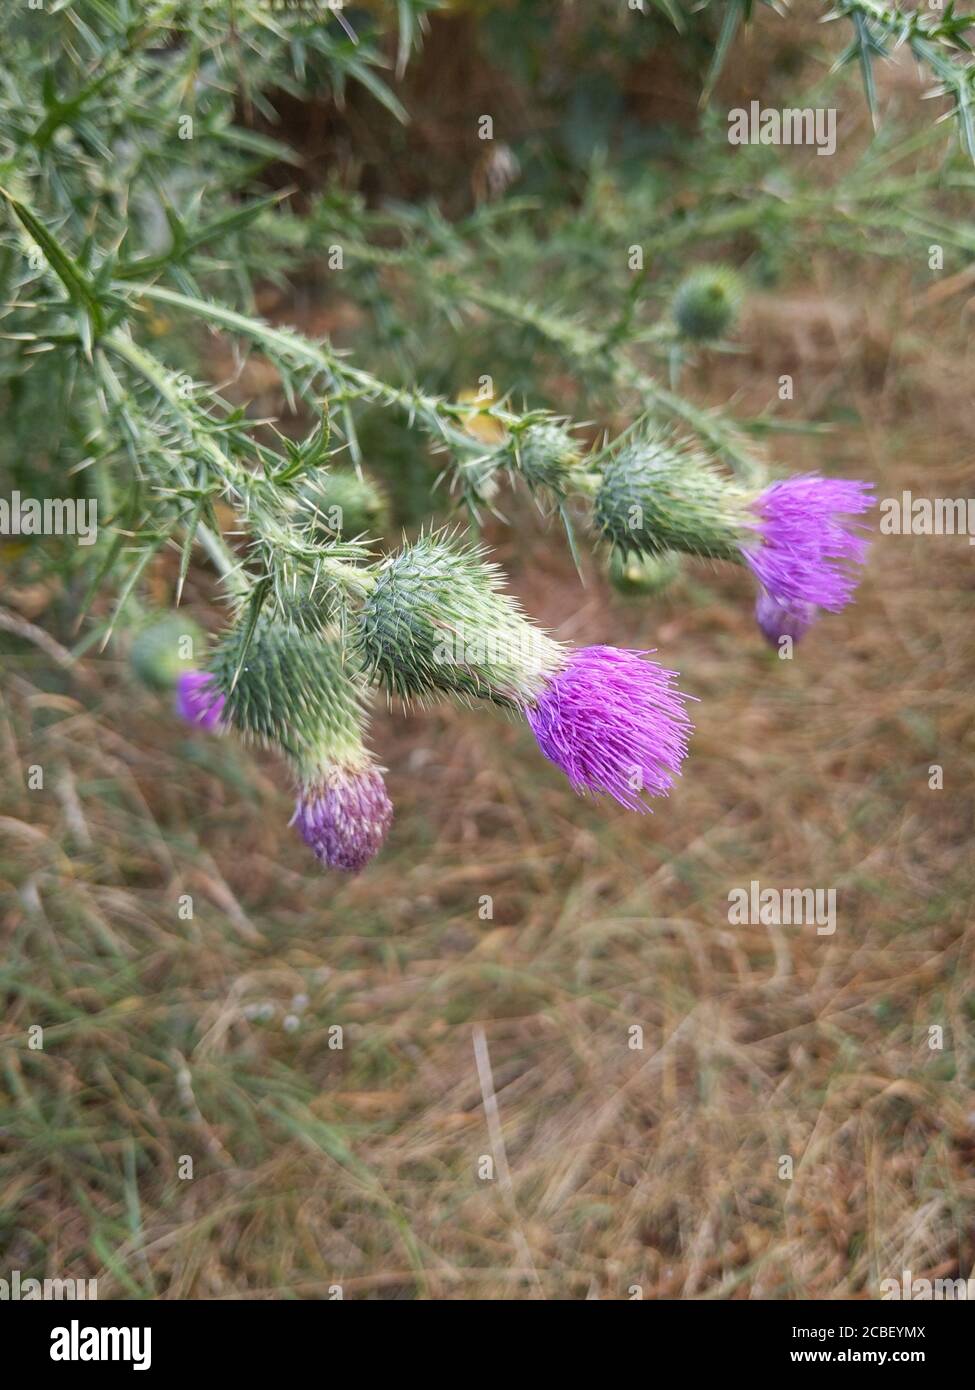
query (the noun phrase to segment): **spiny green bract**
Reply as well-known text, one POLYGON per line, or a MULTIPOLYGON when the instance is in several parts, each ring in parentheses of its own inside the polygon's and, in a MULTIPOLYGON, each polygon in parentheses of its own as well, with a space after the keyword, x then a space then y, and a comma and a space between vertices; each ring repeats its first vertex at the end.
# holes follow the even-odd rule
POLYGON ((657 556, 670 550, 740 562, 740 545, 747 536, 747 494, 724 477, 706 458, 664 436, 642 438, 627 444, 607 463, 593 509, 594 523, 617 550, 642 556, 657 556))
POLYGON ((563 426, 550 423, 531 424, 513 440, 514 461, 513 470, 518 473, 533 492, 547 488, 558 496, 565 495, 568 474, 580 464, 581 456, 578 444, 563 426))
POLYGON ((502 580, 498 566, 484 561, 480 550, 455 538, 439 534, 423 536, 385 561, 361 613, 355 635, 366 669, 390 691, 406 699, 425 698, 442 691, 469 700, 483 698, 511 708, 535 699, 549 675, 563 663, 562 648, 523 616, 514 598, 500 591, 502 580))
POLYGON ((137 675, 150 688, 160 691, 171 690, 182 673, 201 665, 206 647, 206 640, 199 626, 190 617, 175 613, 149 623, 137 633, 130 650, 130 660, 137 675))
POLYGON ((743 296, 742 284, 737 274, 729 268, 722 266, 703 266, 690 273, 679 285, 672 301, 671 312, 679 331, 686 337, 701 341, 719 338, 725 334, 736 319, 743 296))
POLYGON ((360 768, 370 760, 363 741, 368 694, 360 674, 349 660, 338 637, 309 634, 261 616, 245 649, 246 626, 241 622, 225 636, 210 665, 218 688, 226 699, 225 716, 236 730, 247 736, 283 749, 292 759, 301 778, 313 778, 322 767, 338 764, 347 768, 360 768))
POLYGON ((297 501, 297 512, 328 536, 340 535, 349 538, 380 535, 389 527, 389 502, 379 486, 365 474, 361 477, 351 470, 330 471, 322 480, 301 487, 297 501))
POLYGON ((680 558, 674 551, 667 551, 655 556, 643 556, 614 549, 610 558, 609 577, 614 588, 621 594, 632 596, 660 593, 667 589, 680 572, 680 558))

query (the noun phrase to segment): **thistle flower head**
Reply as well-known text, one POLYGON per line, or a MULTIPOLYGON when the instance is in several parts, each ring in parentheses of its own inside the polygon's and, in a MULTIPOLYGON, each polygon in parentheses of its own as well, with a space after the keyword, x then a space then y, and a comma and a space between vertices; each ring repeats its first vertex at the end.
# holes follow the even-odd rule
POLYGON ((564 771, 576 792, 610 795, 630 810, 648 811, 644 797, 668 794, 686 754, 691 725, 686 712, 685 697, 675 686, 676 673, 665 670, 642 653, 602 645, 574 650, 561 670, 550 680, 536 702, 526 708, 526 717, 544 755, 564 771))
POLYGON ((391 692, 409 700, 447 693, 469 700, 484 698, 506 707, 518 707, 541 691, 547 675, 562 663, 562 648, 526 618, 513 598, 502 591, 500 568, 484 560, 482 550, 442 535, 426 535, 385 561, 361 612, 356 637, 365 669, 391 692))
POLYGON ((619 552, 652 558, 670 550, 721 559, 740 560, 739 548, 748 523, 747 493, 720 473, 708 459, 662 432, 629 442, 607 463, 594 505, 594 523, 619 552))
POLYGON ((769 595, 783 607, 801 610, 803 605, 813 605, 836 613, 850 602, 858 579, 853 566, 863 563, 869 543, 850 519, 863 514, 873 506, 872 485, 860 481, 824 478, 816 474, 798 475, 774 483, 757 496, 752 505, 757 541, 751 538, 742 548, 743 557, 769 595))
POLYGON ((305 842, 320 861, 328 867, 354 873, 362 869, 381 848, 392 820, 393 807, 380 772, 373 766, 356 771, 337 768, 322 774, 321 779, 303 786, 299 795, 293 820, 305 842))
POLYGON ((176 682, 175 695, 176 711, 185 721, 208 731, 214 731, 224 724, 225 699, 217 687, 213 677, 208 671, 191 670, 182 672, 176 682))
POLYGON ((688 338, 704 341, 722 337, 729 329, 737 316, 743 296, 742 284, 737 274, 726 266, 703 266, 691 272, 678 286, 671 305, 672 316, 681 334, 688 338))
POLYGON ((798 641, 816 620, 817 614, 816 608, 812 604, 784 605, 762 589, 756 600, 755 613, 757 624, 771 646, 777 647, 782 637, 789 637, 794 642, 798 641))
POLYGON ((294 821, 302 837, 326 866, 351 871, 359 870, 380 848, 393 817, 381 774, 364 742, 368 693, 363 679, 337 637, 319 637, 260 617, 249 640, 244 623, 233 629, 216 654, 213 669, 217 687, 225 695, 227 716, 233 726, 246 736, 284 751, 297 777, 299 791, 294 821))

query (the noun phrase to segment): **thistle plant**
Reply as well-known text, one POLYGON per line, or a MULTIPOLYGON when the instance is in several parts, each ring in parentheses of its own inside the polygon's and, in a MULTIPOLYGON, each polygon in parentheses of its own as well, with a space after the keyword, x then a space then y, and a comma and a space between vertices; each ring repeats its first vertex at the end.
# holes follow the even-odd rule
MULTIPOLYGON (((701 557, 747 565, 759 581, 768 600, 799 619, 811 608, 838 612, 851 601, 857 580, 857 568, 866 558, 867 542, 856 519, 873 506, 870 484, 805 474, 779 480, 762 489, 748 488, 721 475, 710 460, 664 435, 651 435, 626 444, 606 466, 594 503, 593 518, 605 538, 620 552, 655 558, 674 550, 701 557)), ((764 631, 771 620, 768 604, 759 607, 759 619, 764 631)))
POLYGON ((573 650, 555 641, 524 616, 515 601, 502 590, 499 570, 475 549, 448 538, 426 536, 384 563, 360 616, 357 638, 367 669, 391 691, 408 698, 448 692, 470 703, 479 698, 523 715, 545 756, 565 772, 575 791, 609 795, 632 810, 647 809, 644 797, 668 794, 686 753, 690 729, 685 698, 674 684, 677 675, 644 658, 648 655, 601 645, 573 650))
MULTIPOLYGON (((633 178, 588 156, 572 173, 572 197, 498 196, 449 221, 432 201, 367 200, 334 178, 293 200, 278 171, 309 172, 279 130, 274 94, 362 103, 391 123, 408 123, 395 81, 421 43, 430 0, 398 0, 359 10, 235 3, 232 23, 217 0, 152 0, 140 6, 82 0, 37 12, 22 6, 9 27, 0 97, 0 386, 6 423, 0 454, 14 485, 97 503, 101 525, 95 546, 31 545, 24 574, 56 577, 76 600, 76 655, 132 638, 133 664, 153 688, 172 688, 180 715, 205 731, 234 731, 282 752, 298 785, 295 826, 325 866, 356 871, 380 848, 392 816, 381 774, 366 746, 366 714, 375 688, 412 706, 443 696, 522 719, 577 791, 610 796, 634 811, 674 787, 691 728, 675 673, 641 653, 603 645, 576 649, 556 640, 524 614, 474 530, 507 520, 510 483, 523 488, 558 525, 583 572, 586 542, 608 541, 613 584, 651 600, 673 579, 683 555, 748 566, 760 585, 757 616, 764 635, 801 633, 819 612, 849 603, 865 553, 866 484, 811 475, 782 477, 773 442, 783 430, 816 434, 819 425, 765 411, 752 419, 695 399, 694 365, 732 334, 757 262, 791 255, 797 264, 812 243, 881 256, 932 237, 958 257, 975 247, 954 200, 974 182, 971 170, 925 157, 936 137, 878 135, 877 144, 821 184, 759 148, 728 177, 727 146, 705 119, 698 142, 633 178), (218 586, 231 618, 210 662, 154 651, 143 630, 154 568, 171 555, 174 605, 197 575, 218 586), (331 288, 358 316, 354 352, 261 315, 257 290, 322 270, 324 247, 342 252, 331 288), (428 482, 432 463, 444 485, 408 522, 411 538, 388 554, 383 540, 410 476, 428 482), (236 378, 253 355, 276 373, 285 420, 259 417, 236 378), (229 346, 233 366, 215 387, 200 328, 229 346), (486 363, 506 379, 471 400, 486 363), (690 387, 672 379, 676 353, 690 387)), ((970 124, 972 70, 957 19, 840 0, 866 74, 879 49, 903 39, 955 100, 964 141, 970 124)), ((653 24, 707 25, 709 8, 664 0, 653 24)), ((714 59, 722 61, 751 5, 726 5, 714 59)), ((562 180, 563 170, 540 170, 535 187, 562 180)))
POLYGON ((246 621, 237 622, 218 647, 209 670, 193 689, 198 700, 203 686, 222 720, 241 735, 283 752, 292 767, 298 790, 294 821, 303 840, 326 867, 358 872, 380 850, 394 812, 381 774, 365 744, 368 695, 364 682, 349 661, 343 643, 336 637, 314 637, 261 617, 252 629, 246 621))

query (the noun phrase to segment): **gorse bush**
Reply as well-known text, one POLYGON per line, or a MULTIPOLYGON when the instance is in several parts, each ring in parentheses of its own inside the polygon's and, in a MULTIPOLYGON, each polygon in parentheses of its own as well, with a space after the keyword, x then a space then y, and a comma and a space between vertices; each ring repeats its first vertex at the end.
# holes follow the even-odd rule
MULTIPOLYGON (((665 159, 608 157, 607 146, 574 138, 554 166, 531 140, 516 154, 478 117, 489 150, 472 180, 475 206, 449 222, 434 202, 366 199, 347 177, 294 192, 281 181, 306 170, 277 123, 284 100, 327 102, 336 113, 370 102, 392 129, 410 121, 397 87, 424 34, 429 0, 339 8, 311 5, 183 0, 16 4, 7 15, 0 106, 3 453, 12 488, 25 497, 97 504, 100 526, 94 546, 27 545, 13 561, 29 575, 56 568, 81 635, 75 653, 121 638, 149 684, 176 686, 179 712, 205 729, 236 732, 282 751, 298 785, 296 829, 326 866, 358 871, 380 847, 393 813, 365 728, 377 690, 416 703, 446 696, 520 717, 575 788, 639 810, 674 786, 692 727, 676 674, 641 652, 558 643, 521 611, 476 534, 509 492, 524 492, 561 527, 576 556, 589 543, 621 591, 652 596, 673 581, 685 554, 750 569, 757 582, 756 619, 769 642, 798 638, 822 611, 837 613, 853 598, 870 487, 819 473, 782 477, 767 441, 798 422, 701 408, 690 390, 700 353, 727 349, 750 283, 774 284, 811 241, 864 255, 897 255, 934 241, 951 257, 974 249, 956 202, 972 185, 972 81, 963 16, 840 0, 831 9, 850 29, 841 69, 855 59, 876 112, 875 60, 906 43, 950 102, 963 150, 945 155, 943 132, 901 134, 887 121, 863 153, 824 183, 761 142, 730 155, 718 111, 704 112, 699 135, 657 130, 665 159), (358 314, 355 355, 261 316, 255 284, 289 285, 301 274, 335 276, 358 314), (175 603, 194 560, 216 569, 229 607, 228 624, 205 652, 188 619, 151 620, 147 582, 154 556, 175 546, 179 555, 175 603), (196 324, 228 336, 240 363, 253 351, 274 366, 287 407, 288 435, 206 383, 196 324), (385 555, 378 543, 403 480, 394 465, 436 455, 442 481, 421 534, 385 555), (574 379, 571 401, 550 398, 553 365, 574 379), (734 266, 715 258, 731 239, 734 266)), ((585 35, 616 55, 629 39, 638 58, 663 41, 705 56, 699 79, 710 95, 752 4, 700 7, 659 0, 655 7, 594 5, 585 35)))

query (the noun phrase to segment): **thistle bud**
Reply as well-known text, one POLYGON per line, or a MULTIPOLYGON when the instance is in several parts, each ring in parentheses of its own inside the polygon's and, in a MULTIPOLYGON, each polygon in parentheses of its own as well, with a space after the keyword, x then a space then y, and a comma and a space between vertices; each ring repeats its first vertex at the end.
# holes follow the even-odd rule
POLYGON ((667 551, 655 556, 640 556, 631 552, 626 554, 615 549, 610 557, 609 572, 610 582, 619 593, 629 597, 662 593, 673 583, 680 571, 680 558, 674 551, 667 551))
POLYGON ((701 454, 662 434, 627 443, 606 466, 594 506, 594 522, 618 551, 651 558, 672 550, 714 558, 740 561, 741 543, 748 533, 747 494, 727 479, 701 454))
POLYGON ((729 330, 738 314, 743 296, 741 281, 735 272, 725 266, 704 266, 690 273, 679 285, 672 301, 671 312, 678 329, 683 336, 700 342, 720 338, 729 330))
POLYGON ((667 794, 679 770, 690 729, 684 697, 674 685, 675 675, 644 659, 646 654, 601 647, 570 650, 548 637, 523 616, 513 599, 500 591, 500 572, 476 551, 440 537, 425 537, 387 561, 365 606, 358 637, 366 664, 390 689, 408 698, 443 690, 470 700, 480 697, 522 713, 545 756, 565 771, 576 791, 610 795, 632 810, 647 810, 644 797, 667 794))
POLYGON ((260 618, 248 645, 242 625, 234 629, 218 651, 212 668, 216 686, 225 699, 226 718, 242 734, 285 751, 299 782, 294 822, 306 842, 325 865, 355 873, 379 851, 392 819, 392 807, 380 773, 364 743, 367 693, 361 677, 348 661, 339 639, 318 637, 260 618))
POLYGON ((179 613, 171 613, 150 622, 137 633, 130 650, 130 660, 137 675, 148 687, 161 692, 172 690, 180 676, 197 666, 205 649, 206 639, 198 626, 192 619, 179 613))
POLYGON ((388 528, 390 519, 388 500, 378 484, 365 475, 361 477, 351 470, 336 470, 300 488, 296 511, 328 536, 341 535, 348 539, 363 535, 376 536, 388 528))
POLYGON ((560 497, 565 496, 568 476, 580 464, 581 454, 577 443, 563 426, 547 422, 529 425, 512 439, 514 462, 512 466, 533 493, 545 489, 560 497))
POLYGON ((209 732, 222 729, 224 725, 224 698, 217 688, 212 675, 206 671, 193 670, 183 672, 176 681, 175 706, 177 712, 185 721, 209 732))
POLYGON ((483 698, 507 707, 518 707, 539 693, 547 674, 560 667, 563 649, 524 616, 515 600, 501 590, 502 578, 497 566, 484 560, 482 551, 441 535, 427 535, 386 560, 362 609, 356 637, 365 668, 390 691, 408 700, 447 693, 469 700, 483 698))
POLYGON ((782 638, 787 636, 795 644, 816 620, 816 608, 810 604, 791 606, 783 605, 762 589, 756 601, 755 616, 759 627, 769 644, 777 648, 782 638))
POLYGON ((761 490, 746 489, 692 451, 657 436, 626 445, 608 465, 594 503, 594 521, 618 550, 654 557, 669 549, 747 564, 769 596, 782 607, 800 613, 806 605, 837 612, 851 601, 857 582, 856 567, 866 559, 867 541, 854 519, 873 506, 872 485, 853 480, 827 479, 813 473, 782 479, 761 490))

